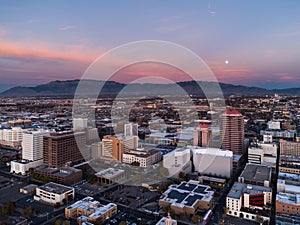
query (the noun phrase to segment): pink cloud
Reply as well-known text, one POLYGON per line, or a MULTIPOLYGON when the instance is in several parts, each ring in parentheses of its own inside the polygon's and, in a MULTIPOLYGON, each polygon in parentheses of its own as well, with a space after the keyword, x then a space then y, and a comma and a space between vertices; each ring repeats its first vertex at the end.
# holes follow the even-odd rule
POLYGON ((55 46, 47 44, 43 44, 21 43, 4 40, 0 40, 0 57, 15 57, 26 58, 49 59, 60 60, 75 61, 85 63, 90 63, 96 58, 97 54, 93 52, 85 50, 83 46, 55 46))

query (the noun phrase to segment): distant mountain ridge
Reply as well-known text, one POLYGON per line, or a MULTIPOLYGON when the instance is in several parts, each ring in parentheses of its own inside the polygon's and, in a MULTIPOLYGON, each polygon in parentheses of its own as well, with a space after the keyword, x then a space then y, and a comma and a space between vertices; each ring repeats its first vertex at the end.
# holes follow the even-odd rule
MULTIPOLYGON (((179 82, 175 84, 153 84, 149 83, 141 84, 137 83, 133 84, 126 84, 113 81, 87 81, 87 94, 89 91, 89 83, 95 85, 93 84, 104 85, 100 95, 111 95, 116 96, 122 89, 126 89, 126 93, 130 95, 142 94, 155 95, 154 93, 167 94, 178 89, 178 85, 184 89, 188 94, 198 96, 204 96, 203 92, 195 81, 189 81, 179 82)), ((1 93, 0 94, 1 97, 9 97, 32 96, 73 96, 80 80, 71 80, 61 81, 57 80, 48 83, 31 87, 22 87, 20 86, 11 88, 1 93)), ((238 96, 258 96, 272 95, 276 93, 283 95, 287 95, 300 96, 300 88, 274 89, 270 90, 262 88, 220 83, 221 88, 225 97, 233 95, 238 96)), ((200 82, 203 86, 207 87, 208 90, 215 85, 215 83, 209 82, 200 82)))

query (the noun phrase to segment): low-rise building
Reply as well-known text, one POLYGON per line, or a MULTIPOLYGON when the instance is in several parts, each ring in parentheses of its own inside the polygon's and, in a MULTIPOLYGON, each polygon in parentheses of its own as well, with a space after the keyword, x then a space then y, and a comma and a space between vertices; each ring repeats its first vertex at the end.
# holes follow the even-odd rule
POLYGON ((35 168, 43 164, 43 159, 35 161, 25 160, 15 160, 11 161, 10 166, 10 173, 14 173, 18 174, 25 175, 27 174, 30 168, 35 168))
POLYGON ((161 152, 157 150, 153 149, 152 150, 146 151, 131 151, 123 153, 123 163, 132 164, 130 163, 137 162, 142 167, 146 167, 154 164, 160 161, 161 161, 162 157, 161 152))
POLYGON ((278 175, 278 179, 285 180, 286 185, 287 184, 290 184, 300 186, 300 175, 298 174, 293 174, 289 173, 279 172, 278 175))
POLYGON ((256 143, 258 144, 249 147, 248 150, 248 162, 251 163, 260 165, 264 165, 274 167, 276 167, 277 149, 277 145, 274 143, 256 143))
POLYGON ((162 219, 160 220, 155 224, 158 225, 177 225, 177 221, 171 218, 169 214, 167 217, 160 218, 162 219))
POLYGON ((280 164, 279 167, 279 171, 285 173, 289 173, 296 174, 300 175, 300 165, 288 164, 280 164))
POLYGON ((53 205, 62 205, 67 203, 68 202, 73 200, 75 196, 75 192, 74 188, 67 186, 66 186, 52 182, 46 184, 36 188, 36 194, 34 197, 35 200, 44 202, 53 205))
POLYGON ((226 183, 226 179, 219 178, 206 176, 199 176, 198 179, 201 184, 209 185, 210 186, 221 187, 225 187, 226 183))
POLYGON ((201 174, 220 176, 229 178, 232 174, 233 159, 233 155, 232 151, 219 149, 217 148, 204 148, 192 146, 187 146, 191 149, 193 156, 193 162, 195 169, 195 171, 201 174))
POLYGON ((198 210, 196 209, 208 210, 212 207, 213 197, 214 197, 214 193, 209 186, 200 184, 198 181, 191 180, 185 183, 185 181, 178 185, 170 185, 168 189, 164 192, 159 201, 159 205, 163 207, 170 207, 177 214, 183 213, 188 215, 192 215, 198 210))
POLYGON ((288 184, 288 182, 289 181, 285 180, 278 179, 277 182, 277 192, 283 192, 287 193, 300 194, 300 186, 298 185, 288 184))
POLYGON ((191 157, 191 153, 190 149, 182 148, 178 148, 164 155, 163 156, 163 167, 167 169, 168 169, 169 173, 172 177, 178 177, 178 175, 181 171, 185 173, 190 173, 192 168, 191 157))
POLYGON ((75 183, 80 182, 82 179, 82 172, 80 169, 76 169, 72 167, 71 167, 51 168, 44 165, 42 166, 36 167, 34 170, 34 174, 40 176, 47 178, 51 178, 53 180, 58 183, 66 185, 71 185, 75 183))
POLYGON ((293 140, 296 136, 297 133, 296 130, 261 130, 260 133, 260 135, 268 135, 272 136, 272 140, 277 140, 281 139, 288 140, 293 140))
POLYGON ((243 218, 255 221, 257 218, 258 212, 265 221, 269 219, 270 215, 270 211, 269 206, 272 200, 272 188, 266 187, 235 182, 233 186, 227 196, 226 199, 227 214, 231 216, 243 218))
POLYGON ((37 187, 39 186, 34 184, 30 184, 21 188, 20 189, 20 193, 27 194, 29 194, 35 192, 37 187))
POLYGON ((239 182, 242 183, 256 185, 265 186, 263 187, 268 187, 270 186, 271 178, 271 174, 272 170, 271 167, 247 163, 242 173, 238 179, 239 182))
POLYGON ((71 218, 76 219, 77 217, 77 222, 80 224, 84 222, 89 222, 93 224, 95 223, 99 224, 103 224, 106 222, 111 218, 117 214, 117 205, 113 203, 110 203, 106 205, 101 205, 100 202, 95 200, 91 197, 87 197, 65 208, 65 217, 67 218, 71 218))
POLYGON ((105 185, 116 183, 124 181, 125 177, 125 172, 126 171, 113 168, 108 168, 95 174, 99 183, 105 185))
POLYGON ((282 214, 293 215, 299 215, 300 213, 300 194, 282 193, 281 192, 277 194, 276 199, 276 213, 282 214))
POLYGON ((300 144, 299 142, 295 142, 289 141, 280 140, 280 155, 283 155, 296 156, 300 157, 300 144))
POLYGON ((268 129, 271 130, 280 130, 281 129, 281 125, 280 121, 269 121, 267 125, 268 125, 268 129))

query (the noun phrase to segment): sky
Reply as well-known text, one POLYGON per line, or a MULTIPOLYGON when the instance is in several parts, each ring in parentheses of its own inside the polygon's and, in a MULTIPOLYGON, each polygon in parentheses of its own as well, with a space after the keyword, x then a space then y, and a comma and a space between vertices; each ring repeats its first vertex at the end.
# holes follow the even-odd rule
MULTIPOLYGON (((169 0, 155 0, 151 1, 141 0, 100 0, 47 1, 29 0, 24 1, 8 0, 2 0, 0 7, 0 89, 21 85, 26 86, 41 84, 55 80, 80 79, 84 72, 91 63, 100 56, 111 49, 126 43, 143 40, 162 40, 176 43, 189 49, 201 57, 213 72, 219 82, 269 88, 281 88, 300 87, 300 1, 296 0, 248 0, 244 1, 228 0, 191 0, 187 1, 169 0)), ((127 82, 129 76, 139 77, 147 74, 151 75, 153 67, 137 65, 135 69, 131 68, 130 72, 118 77, 118 81, 127 82)), ((171 69, 164 72, 175 81, 181 81, 186 77, 179 75, 171 69)), ((161 68, 154 73, 163 72, 161 68)))

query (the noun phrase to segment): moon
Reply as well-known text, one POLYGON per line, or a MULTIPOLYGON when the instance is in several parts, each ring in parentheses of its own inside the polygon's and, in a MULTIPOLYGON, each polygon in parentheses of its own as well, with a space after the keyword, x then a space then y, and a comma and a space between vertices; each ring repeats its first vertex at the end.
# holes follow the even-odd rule
POLYGON ((225 64, 228 64, 230 62, 227 60, 226 59, 225 64))

